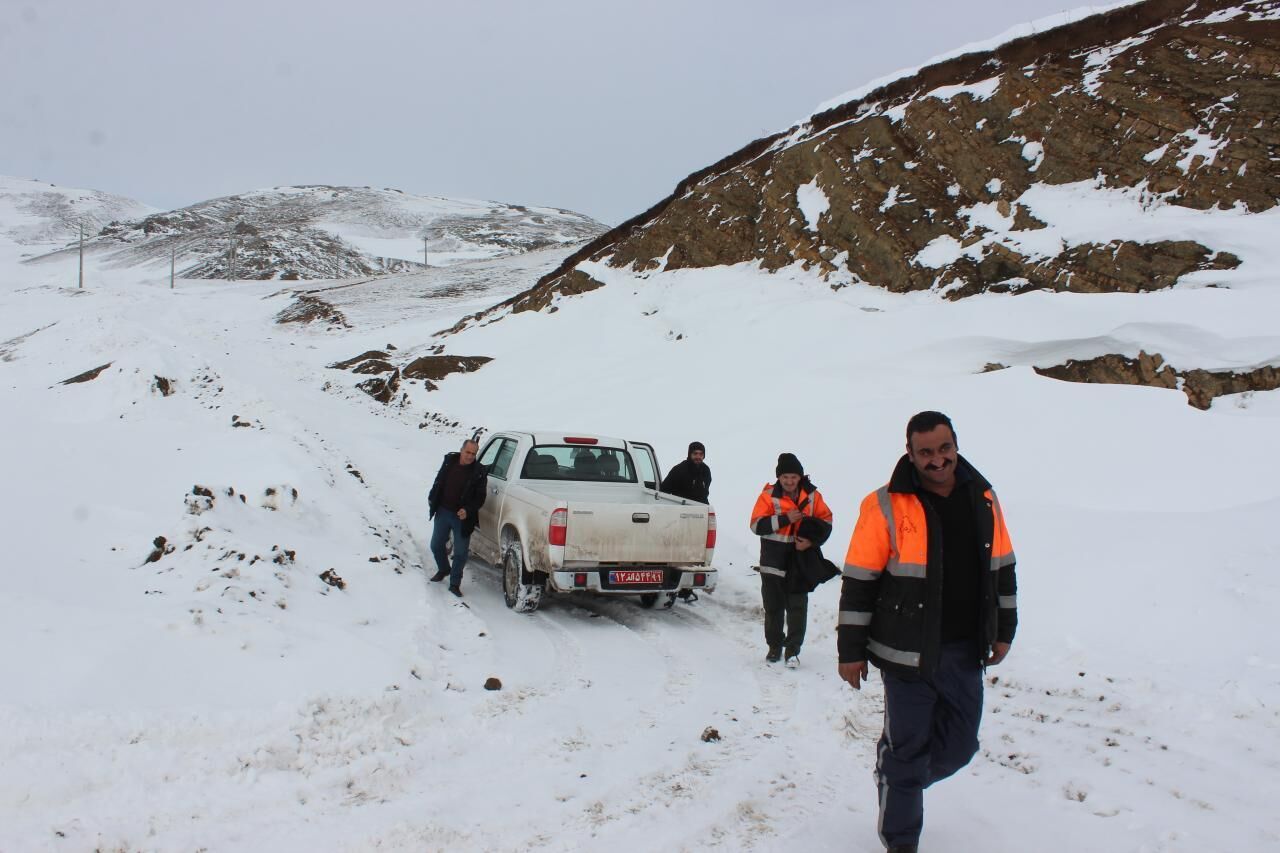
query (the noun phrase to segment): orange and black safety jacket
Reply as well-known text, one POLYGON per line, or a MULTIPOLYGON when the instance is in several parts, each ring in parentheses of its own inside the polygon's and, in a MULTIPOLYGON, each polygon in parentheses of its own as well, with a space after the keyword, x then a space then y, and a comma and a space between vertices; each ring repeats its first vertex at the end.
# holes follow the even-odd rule
POLYGON ((787 517, 788 511, 797 510, 804 515, 816 517, 830 524, 833 516, 821 494, 806 476, 800 483, 794 500, 786 494, 780 483, 765 484, 753 508, 750 522, 752 531, 761 537, 759 568, 760 574, 785 577, 788 557, 793 549, 799 522, 791 523, 787 517))
MULTIPOLYGON (((941 645, 943 557, 939 517, 920 495, 917 475, 907 455, 902 456, 888 484, 864 498, 844 563, 838 627, 838 651, 841 664, 870 660, 881 668, 904 674, 927 674, 933 671, 941 645)), ((1000 505, 989 482, 960 456, 957 462, 957 488, 967 488, 972 502, 980 557, 979 634, 983 659, 995 642, 1012 643, 1017 624, 1015 557, 1000 505)))

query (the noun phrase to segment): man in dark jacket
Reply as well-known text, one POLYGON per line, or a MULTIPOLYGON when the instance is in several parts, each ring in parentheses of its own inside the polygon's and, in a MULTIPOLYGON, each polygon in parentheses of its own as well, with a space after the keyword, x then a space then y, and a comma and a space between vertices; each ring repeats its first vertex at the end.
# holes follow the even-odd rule
POLYGON ((879 836, 890 852, 915 853, 923 824, 923 789, 963 768, 977 751, 984 667, 999 664, 1010 650, 1017 624, 1014 554, 1000 505, 988 481, 959 454, 952 421, 940 412, 920 412, 907 424, 907 453, 899 461, 888 484, 864 498, 845 560, 838 629, 839 675, 859 690, 870 660, 881 670, 885 696, 885 726, 877 752, 876 775, 880 807, 879 836))
POLYGON ((487 489, 487 468, 476 461, 478 441, 466 440, 460 451, 446 454, 428 496, 429 516, 434 522, 430 547, 438 568, 431 581, 438 582, 449 576, 449 592, 458 597, 462 597, 460 585, 469 550, 469 538, 478 521, 478 514, 485 501, 487 489), (450 567, 446 544, 452 534, 452 566, 450 567))
POLYGON ((701 442, 695 441, 690 443, 686 459, 672 468, 663 480, 660 487, 661 491, 703 504, 709 504, 709 490, 712 479, 710 468, 705 462, 705 447, 701 442))

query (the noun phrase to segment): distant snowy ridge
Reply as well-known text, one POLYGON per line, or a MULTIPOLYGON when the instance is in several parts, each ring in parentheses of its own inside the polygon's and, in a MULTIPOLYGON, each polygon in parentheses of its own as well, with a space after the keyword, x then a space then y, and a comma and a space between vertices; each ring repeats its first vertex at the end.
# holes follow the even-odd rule
POLYGON ((115 221, 135 219, 154 213, 157 209, 132 199, 92 190, 63 187, 35 180, 0 175, 0 242, 22 247, 21 255, 35 255, 78 238, 83 224, 86 236, 92 236, 109 223, 115 221))
POLYGON ((398 190, 324 186, 301 186, 256 190, 109 225, 94 237, 89 248, 107 268, 152 267, 167 269, 172 259, 180 276, 191 278, 281 279, 326 279, 384 274, 520 253, 540 248, 584 242, 604 231, 606 227, 586 216, 561 209, 411 195, 398 190))

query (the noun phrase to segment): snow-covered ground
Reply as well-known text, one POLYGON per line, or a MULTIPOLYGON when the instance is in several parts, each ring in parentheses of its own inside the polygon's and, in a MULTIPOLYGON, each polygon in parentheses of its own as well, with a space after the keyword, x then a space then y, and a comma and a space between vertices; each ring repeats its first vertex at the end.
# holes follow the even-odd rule
POLYGON ((1030 366, 1159 343, 1187 368, 1273 362, 1279 349, 1274 262, 1256 245, 1237 288, 1187 286, 1145 295, 904 296, 857 284, 836 290, 798 270, 769 275, 747 268, 641 273, 593 267, 605 288, 439 339, 432 334, 520 290, 556 261, 546 256, 342 285, 323 295, 345 312, 350 329, 275 324, 292 297, 277 284, 178 281, 91 266, 85 291, 75 290, 75 260, 0 270, 0 542, 0 850, 879 850, 870 768, 882 710, 879 679, 857 694, 835 676, 836 582, 811 596, 809 637, 798 672, 765 665, 749 509, 781 450, 796 452, 836 512, 828 556, 840 561, 860 497, 887 479, 912 412, 940 408, 955 418, 962 450, 999 488, 1019 556, 1021 629, 1010 660, 990 672, 982 751, 968 770, 928 793, 924 849, 948 851, 1266 851, 1280 846, 1280 819, 1267 793, 1280 765, 1280 653, 1276 646, 1279 468, 1274 452, 1280 391, 1220 399, 1201 413, 1175 391, 1055 382, 1030 366), (667 612, 599 598, 554 598, 529 617, 505 610, 495 572, 473 563, 461 603, 427 580, 425 491, 441 457, 474 428, 559 427, 653 440, 669 467, 693 438, 706 442, 720 524, 717 592, 667 612), (352 387, 361 378, 325 366, 391 343, 401 354, 442 342, 448 354, 494 357, 482 370, 411 390, 408 408, 385 408, 352 387), (109 363, 91 382, 58 383, 109 363), (345 589, 320 579, 331 568, 345 589))

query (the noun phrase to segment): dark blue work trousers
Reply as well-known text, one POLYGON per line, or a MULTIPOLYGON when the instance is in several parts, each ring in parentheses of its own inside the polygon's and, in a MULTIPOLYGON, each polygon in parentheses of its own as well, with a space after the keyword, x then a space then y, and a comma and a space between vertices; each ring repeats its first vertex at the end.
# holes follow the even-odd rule
POLYGON ((885 846, 917 844, 923 827, 923 790, 955 773, 969 762, 978 749, 978 733, 983 697, 982 671, 977 643, 944 643, 936 669, 929 677, 909 679, 882 670, 885 699, 885 727, 879 742, 875 775, 879 796, 879 835, 885 846))
POLYGON ((469 536, 463 534, 463 521, 457 517, 456 511, 441 508, 435 515, 430 548, 439 571, 450 571, 449 584, 454 587, 459 586, 468 557, 469 547, 469 536), (452 534, 452 565, 450 565, 446 544, 452 534))

